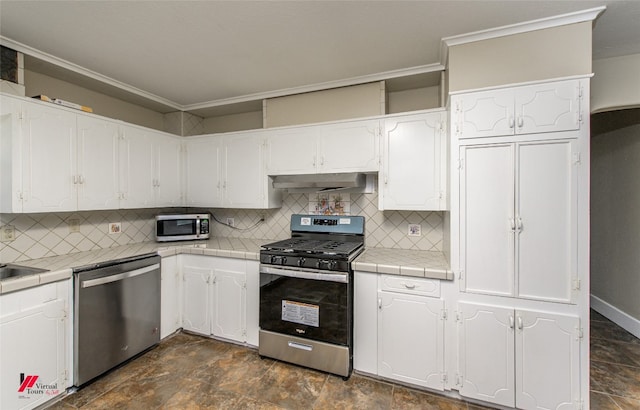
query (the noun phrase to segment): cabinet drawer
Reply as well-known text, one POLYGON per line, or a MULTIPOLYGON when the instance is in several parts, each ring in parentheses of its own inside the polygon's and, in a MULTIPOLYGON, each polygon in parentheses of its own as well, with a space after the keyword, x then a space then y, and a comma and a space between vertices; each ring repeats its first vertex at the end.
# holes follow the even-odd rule
POLYGON ((389 291, 420 295, 434 297, 440 297, 440 281, 437 280, 413 277, 390 275, 379 275, 379 289, 385 291, 389 291))

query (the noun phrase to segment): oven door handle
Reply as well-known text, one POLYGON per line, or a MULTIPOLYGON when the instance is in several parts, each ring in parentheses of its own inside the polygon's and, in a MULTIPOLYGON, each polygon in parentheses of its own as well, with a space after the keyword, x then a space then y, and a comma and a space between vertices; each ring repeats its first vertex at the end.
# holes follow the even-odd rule
POLYGON ((296 278, 344 283, 349 283, 349 275, 344 273, 326 273, 314 271, 290 269, 277 268, 269 266, 264 266, 260 265, 260 274, 271 274, 296 278))

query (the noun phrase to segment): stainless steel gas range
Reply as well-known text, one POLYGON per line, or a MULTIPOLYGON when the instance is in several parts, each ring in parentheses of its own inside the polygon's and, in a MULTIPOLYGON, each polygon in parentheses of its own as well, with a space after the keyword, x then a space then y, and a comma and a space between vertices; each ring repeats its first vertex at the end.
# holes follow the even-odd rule
POLYGON ((350 267, 352 260, 364 250, 364 216, 327 216, 294 214, 291 218, 292 238, 262 246, 260 253, 260 310, 259 355, 265 356, 339 375, 348 378, 352 370, 353 306, 353 272, 350 267))

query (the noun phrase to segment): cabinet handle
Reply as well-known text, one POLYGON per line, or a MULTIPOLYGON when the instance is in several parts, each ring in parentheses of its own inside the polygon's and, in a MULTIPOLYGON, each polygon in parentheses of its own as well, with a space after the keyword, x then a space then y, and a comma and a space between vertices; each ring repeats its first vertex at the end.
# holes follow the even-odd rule
POLYGON ((522 219, 519 217, 517 217, 516 220, 516 227, 518 232, 522 232, 523 228, 522 219))
POLYGON ((415 284, 400 283, 408 289, 413 289, 415 288, 415 284))
POLYGON ((378 298, 378 307, 381 311, 382 307, 382 302, 381 298, 378 298))
POLYGON ((324 164, 324 156, 321 156, 321 158, 320 165, 323 166, 324 164))
POLYGON ((515 232, 516 228, 516 223, 514 218, 509 218, 510 225, 512 233, 513 232, 515 232))
POLYGON ((79 184, 84 184, 85 180, 83 176, 84 175, 79 175, 79 184))
POLYGON ((73 184, 77 184, 78 183, 78 179, 77 175, 74 175, 73 178, 73 184))
POLYGON ((521 114, 518 118, 518 127, 521 128, 523 127, 524 119, 523 121, 523 117, 521 114))
POLYGON ((510 315, 509 318, 509 325, 510 329, 514 329, 514 317, 510 315))
POLYGON ((509 118, 509 128, 514 128, 515 122, 514 118, 515 117, 511 116, 509 118))
POLYGON ((316 164, 316 157, 314 154, 312 164, 315 168, 316 164))
POLYGON ((523 329, 523 321, 521 316, 518 316, 517 321, 518 329, 521 330, 523 329))

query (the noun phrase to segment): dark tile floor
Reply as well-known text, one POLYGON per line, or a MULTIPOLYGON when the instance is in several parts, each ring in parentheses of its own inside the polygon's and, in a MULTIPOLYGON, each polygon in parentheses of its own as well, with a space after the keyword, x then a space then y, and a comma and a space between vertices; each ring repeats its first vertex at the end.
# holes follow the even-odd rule
POLYGON ((591 352, 591 410, 626 409, 640 410, 640 340, 603 316, 592 310, 591 315, 591 338, 590 342, 591 352))
MULTIPOLYGON (((54 404, 50 409, 299 409, 459 409, 480 410, 486 408, 461 401, 375 380, 355 374, 346 382, 339 377, 267 359, 261 360, 255 350, 198 336, 179 333, 145 354, 54 404)), ((592 334, 591 345, 591 410, 617 409, 640 409, 640 341, 599 314, 592 312, 591 327, 592 334)))

